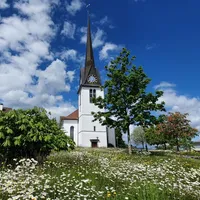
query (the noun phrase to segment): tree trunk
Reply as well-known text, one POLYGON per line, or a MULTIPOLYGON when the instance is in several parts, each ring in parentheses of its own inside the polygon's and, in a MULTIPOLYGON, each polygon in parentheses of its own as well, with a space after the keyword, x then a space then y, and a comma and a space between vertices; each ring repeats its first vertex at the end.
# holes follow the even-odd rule
POLYGON ((142 142, 143 150, 145 147, 144 146, 144 142, 142 142))
POLYGON ((166 144, 165 142, 164 144, 164 150, 166 150, 167 149, 166 144))
POLYGON ((179 150, 179 144, 177 144, 177 153, 179 150))
POLYGON ((177 137, 176 140, 177 152, 179 151, 179 141, 177 137))
POLYGON ((128 141, 128 150, 129 154, 132 154, 132 151, 130 138, 130 134, 129 125, 127 129, 128 141))
POLYGON ((148 151, 148 147, 146 143, 145 146, 147 153, 148 151))

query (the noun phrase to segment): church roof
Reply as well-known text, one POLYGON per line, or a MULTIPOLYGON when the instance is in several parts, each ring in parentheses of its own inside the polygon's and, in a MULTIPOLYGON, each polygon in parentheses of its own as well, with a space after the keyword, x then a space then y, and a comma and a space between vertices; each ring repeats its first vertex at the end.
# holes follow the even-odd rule
POLYGON ((4 107, 3 110, 3 112, 8 112, 12 110, 12 108, 6 107, 4 107))
POLYGON ((13 108, 5 107, 4 107, 3 103, 0 103, 1 106, 0 111, 7 112, 11 111, 12 109, 13 108))
POLYGON ((78 116, 79 118, 78 113, 78 109, 76 110, 67 116, 61 116, 60 118, 61 122, 63 120, 78 120, 78 116))

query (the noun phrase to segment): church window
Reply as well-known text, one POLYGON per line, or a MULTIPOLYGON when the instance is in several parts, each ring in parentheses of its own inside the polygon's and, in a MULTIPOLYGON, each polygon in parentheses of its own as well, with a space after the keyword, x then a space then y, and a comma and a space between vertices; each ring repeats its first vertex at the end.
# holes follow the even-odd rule
POLYGON ((95 98, 96 98, 96 89, 90 89, 90 97, 89 95, 90 99, 90 103, 92 103, 92 99, 95 98))
POLYGON ((74 139, 74 126, 71 126, 70 129, 70 137, 73 141, 74 139))

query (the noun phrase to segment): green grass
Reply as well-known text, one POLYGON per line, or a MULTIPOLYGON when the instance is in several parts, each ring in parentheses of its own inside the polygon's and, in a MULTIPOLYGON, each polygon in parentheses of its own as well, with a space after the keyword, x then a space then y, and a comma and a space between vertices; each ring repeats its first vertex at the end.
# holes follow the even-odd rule
POLYGON ((0 199, 5 200, 10 199, 43 199, 47 200, 56 199, 72 199, 76 200, 111 199, 122 200, 126 199, 141 200, 169 200, 173 199, 188 200, 195 200, 199 199, 200 193, 200 160, 183 158, 172 154, 159 156, 139 155, 128 155, 126 151, 122 149, 100 149, 80 148, 70 152, 66 152, 52 153, 48 158, 47 162, 42 166, 38 166, 34 161, 28 160, 21 161, 16 169, 2 169, 0 172, 0 199))

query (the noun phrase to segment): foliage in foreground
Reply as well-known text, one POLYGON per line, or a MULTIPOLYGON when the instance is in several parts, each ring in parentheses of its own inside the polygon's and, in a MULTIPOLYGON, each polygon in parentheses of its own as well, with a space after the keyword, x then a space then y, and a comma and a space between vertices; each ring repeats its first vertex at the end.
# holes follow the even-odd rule
POLYGON ((8 162, 14 158, 20 158, 24 157, 28 158, 41 159, 45 158, 52 150, 66 150, 74 148, 74 144, 72 140, 60 129, 55 119, 49 119, 46 110, 42 108, 36 108, 24 110, 20 109, 11 111, 6 113, 4 112, 0 112, 0 162, 4 161, 8 162))
POLYGON ((35 199, 39 200, 46 199, 51 200, 68 199, 75 200, 79 199, 89 200, 98 199, 96 200, 108 199, 123 200, 121 199, 132 200, 158 200, 162 199, 169 200, 173 199, 186 200, 195 200, 199 199, 200 193, 200 171, 199 162, 187 159, 169 157, 149 156, 130 156, 120 150, 109 150, 99 149, 95 150, 87 149, 81 149, 80 152, 63 152, 52 154, 50 156, 43 166, 38 166, 36 161, 32 159, 18 161, 16 169, 4 169, 0 171, 0 199, 4 200, 25 199, 35 199))
POLYGON ((128 136, 129 149, 129 153, 131 153, 130 133, 129 129, 130 125, 140 125, 144 127, 149 126, 157 122, 157 117, 152 114, 152 111, 164 111, 164 102, 158 103, 158 99, 163 95, 163 91, 156 91, 155 94, 146 92, 146 89, 151 80, 145 73, 142 67, 137 67, 132 63, 135 57, 130 57, 130 53, 127 49, 123 48, 123 49, 119 56, 115 60, 111 61, 110 65, 105 67, 107 74, 108 79, 102 87, 105 92, 105 98, 99 97, 94 100, 94 104, 101 109, 105 109, 105 112, 101 111, 95 113, 91 113, 94 115, 94 119, 99 121, 102 125, 106 125, 112 128, 120 128, 123 132, 127 132, 128 136), (111 120, 114 116, 115 120, 111 120))

